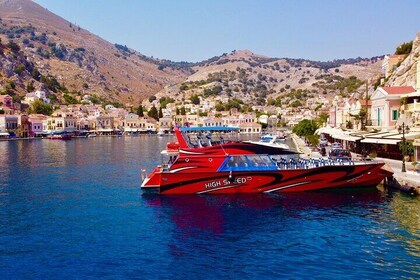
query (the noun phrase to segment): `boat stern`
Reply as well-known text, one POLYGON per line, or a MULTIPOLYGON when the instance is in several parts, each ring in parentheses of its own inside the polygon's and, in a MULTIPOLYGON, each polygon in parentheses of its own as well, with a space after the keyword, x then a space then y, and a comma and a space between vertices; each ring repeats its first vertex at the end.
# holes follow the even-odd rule
POLYGON ((141 171, 142 181, 141 188, 145 190, 159 190, 161 185, 161 176, 162 166, 158 165, 148 176, 146 176, 146 172, 144 169, 141 171))

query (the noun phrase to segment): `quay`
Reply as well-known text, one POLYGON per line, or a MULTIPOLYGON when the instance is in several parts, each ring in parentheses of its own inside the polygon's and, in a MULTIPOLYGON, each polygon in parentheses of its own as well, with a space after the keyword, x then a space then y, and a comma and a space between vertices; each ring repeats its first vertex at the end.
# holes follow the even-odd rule
MULTIPOLYGON (((412 195, 420 195, 420 173, 415 172, 409 169, 410 163, 406 163, 407 168, 407 172, 402 172, 402 161, 383 158, 377 157, 374 159, 385 162, 387 167, 391 169, 394 173, 393 178, 389 180, 385 180, 384 183, 385 186, 397 189, 403 192, 408 193, 412 195)), ((303 139, 296 135, 297 134, 292 133, 291 136, 292 139, 297 151, 303 154, 303 157, 322 157, 318 151, 314 151, 311 147, 307 145, 303 139)), ((360 156, 359 154, 352 153, 353 156, 360 156)))

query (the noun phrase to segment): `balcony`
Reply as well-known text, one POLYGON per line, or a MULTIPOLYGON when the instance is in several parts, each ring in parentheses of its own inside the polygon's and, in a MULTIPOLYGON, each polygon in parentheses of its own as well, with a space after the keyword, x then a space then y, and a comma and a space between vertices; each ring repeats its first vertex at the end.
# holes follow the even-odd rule
POLYGON ((402 108, 406 112, 412 113, 416 112, 420 112, 420 104, 418 103, 411 103, 409 104, 403 105, 402 108))

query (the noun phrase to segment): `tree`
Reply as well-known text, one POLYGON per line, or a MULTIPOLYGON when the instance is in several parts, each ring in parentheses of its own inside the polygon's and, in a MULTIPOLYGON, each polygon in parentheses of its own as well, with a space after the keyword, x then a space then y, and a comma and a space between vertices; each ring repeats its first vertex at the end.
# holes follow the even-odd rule
POLYGON ((316 123, 314 121, 306 119, 305 119, 301 121, 293 128, 293 133, 294 133, 300 136, 306 136, 313 135, 317 128, 318 128, 316 123))
POLYGON ((186 111, 184 106, 182 106, 181 109, 180 113, 182 114, 180 115, 186 115, 186 111))
POLYGON ((25 66, 22 64, 21 64, 17 66, 14 72, 20 76, 21 75, 24 70, 25 72, 25 66))
POLYGON ((149 100, 150 103, 157 99, 156 96, 151 96, 150 95, 149 100))
POLYGON ((15 42, 14 43, 11 39, 7 45, 7 47, 8 47, 15 53, 19 52, 20 50, 19 44, 18 46, 15 42))
POLYGON ((399 149, 403 154, 403 155, 407 155, 412 156, 414 155, 414 149, 413 142, 410 142, 406 140, 405 142, 402 141, 398 143, 399 149))
POLYGON ((324 123, 326 123, 329 117, 329 115, 328 114, 323 112, 323 113, 320 114, 315 120, 317 127, 321 127, 324 123))
POLYGON ((145 117, 144 116, 143 106, 140 104, 137 110, 137 115, 141 117, 145 117))
POLYGON ((31 92, 35 90, 35 88, 33 82, 34 81, 32 81, 28 83, 26 87, 27 92, 31 92))
POLYGON ((158 113, 157 108, 153 105, 151 109, 149 110, 148 115, 150 117, 156 119, 154 120, 158 120, 159 116, 158 118, 158 113))
POLYGON ((160 107, 159 110, 158 117, 161 118, 163 117, 162 107, 160 107))
POLYGON ((200 104, 200 100, 197 94, 192 94, 194 95, 191 95, 190 99, 193 104, 198 105, 200 104))
POLYGON ((179 115, 180 113, 180 111, 178 107, 176 109, 176 115, 179 115))
POLYGON ((225 110, 225 106, 221 103, 217 103, 219 104, 216 104, 215 108, 217 112, 220 112, 225 110))
POLYGON ((44 104, 43 101, 38 99, 39 100, 35 100, 32 104, 32 108, 30 113, 40 114, 49 115, 53 112, 53 108, 48 104, 44 104))
POLYGON ((413 41, 408 42, 404 43, 397 47, 396 51, 395 52, 396 55, 407 54, 409 54, 410 53, 412 49, 413 41))
POLYGON ((79 104, 80 102, 74 97, 68 94, 64 94, 63 97, 67 104, 79 104))
POLYGON ((166 108, 167 106, 167 104, 172 103, 175 101, 173 98, 169 97, 162 97, 159 99, 160 107, 162 108, 166 108))
POLYGON ((302 104, 299 100, 295 100, 289 104, 291 105, 289 106, 294 107, 301 107, 302 105, 302 104))

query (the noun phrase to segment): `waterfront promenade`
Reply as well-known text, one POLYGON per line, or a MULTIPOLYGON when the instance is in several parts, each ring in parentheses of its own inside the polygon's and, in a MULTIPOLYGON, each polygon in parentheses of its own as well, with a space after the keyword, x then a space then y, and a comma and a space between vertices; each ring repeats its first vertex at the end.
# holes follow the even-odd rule
MULTIPOLYGON (((384 161, 389 168, 391 168, 394 173, 394 177, 401 186, 405 186, 414 187, 417 194, 420 194, 420 173, 416 173, 415 171, 411 170, 412 168, 411 162, 406 162, 406 166, 407 172, 402 172, 402 162, 403 161, 377 157, 375 160, 384 161)), ((295 145, 298 152, 302 153, 304 157, 321 157, 320 153, 316 151, 313 151, 311 147, 307 145, 304 140, 295 134, 291 134, 292 140, 295 145)), ((360 156, 360 155, 353 153, 351 154, 355 157, 360 156)))

